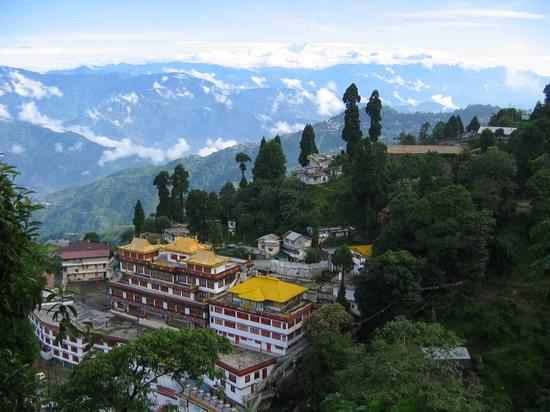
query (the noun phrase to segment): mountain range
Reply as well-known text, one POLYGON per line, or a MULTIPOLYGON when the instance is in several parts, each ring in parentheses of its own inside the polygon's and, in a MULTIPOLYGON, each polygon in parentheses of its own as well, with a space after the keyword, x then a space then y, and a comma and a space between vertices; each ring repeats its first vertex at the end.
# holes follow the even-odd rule
MULTIPOLYGON (((103 147, 103 153, 97 160, 102 164, 122 162, 126 165, 142 162, 160 164, 191 154, 205 155, 236 144, 256 142, 262 135, 270 136, 298 131, 307 123, 316 123, 331 118, 343 110, 342 95, 349 84, 355 81, 365 102, 373 89, 378 89, 385 105, 402 112, 447 112, 478 103, 529 109, 540 98, 543 87, 550 79, 530 72, 517 72, 501 67, 472 70, 457 65, 393 64, 341 64, 321 69, 264 67, 254 68, 230 68, 211 64, 168 62, 137 65, 121 64, 40 73, 9 67, 0 67, 0 119, 14 119, 49 128, 56 132, 72 131, 103 147)), ((391 142, 393 130, 385 128, 382 138, 391 142)))

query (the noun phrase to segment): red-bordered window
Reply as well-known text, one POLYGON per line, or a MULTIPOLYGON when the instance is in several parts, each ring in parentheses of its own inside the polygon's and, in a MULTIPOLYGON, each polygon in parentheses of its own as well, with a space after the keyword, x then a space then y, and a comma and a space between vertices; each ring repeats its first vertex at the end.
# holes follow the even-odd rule
POLYGON ((268 318, 263 317, 262 319, 261 317, 261 323, 265 325, 271 325, 271 320, 268 318))
POLYGON ((237 312, 237 317, 241 319, 247 320, 249 319, 249 315, 245 313, 241 312, 237 312))
POLYGON ((235 315, 235 311, 233 310, 225 309, 224 312, 225 315, 228 316, 234 317, 235 315))
POLYGON ((224 326, 225 326, 229 328, 235 328, 236 326, 235 322, 225 321, 224 322, 224 326))
POLYGON ((259 321, 260 321, 258 316, 252 315, 250 315, 250 321, 259 323, 259 321))

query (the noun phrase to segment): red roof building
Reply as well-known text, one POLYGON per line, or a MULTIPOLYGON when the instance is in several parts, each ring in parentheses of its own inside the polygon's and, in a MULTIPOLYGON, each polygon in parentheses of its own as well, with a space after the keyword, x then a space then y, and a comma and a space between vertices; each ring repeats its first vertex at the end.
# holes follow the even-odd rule
POLYGON ((110 245, 101 243, 93 243, 86 241, 79 241, 57 250, 54 254, 62 259, 63 284, 72 281, 84 281, 106 279, 111 278, 111 272, 110 259, 112 252, 112 248, 110 245))

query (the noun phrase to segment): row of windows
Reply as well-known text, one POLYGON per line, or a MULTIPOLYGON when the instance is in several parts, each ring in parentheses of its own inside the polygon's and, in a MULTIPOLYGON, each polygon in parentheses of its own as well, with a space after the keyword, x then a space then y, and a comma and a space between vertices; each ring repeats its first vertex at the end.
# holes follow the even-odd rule
MULTIPOLYGON (((164 308, 164 302, 166 305, 166 309, 170 312, 185 314, 186 306, 181 305, 163 301, 159 299, 155 299, 151 297, 145 296, 146 302, 145 304, 151 306, 158 308, 164 308)), ((126 292, 126 299, 142 304, 143 304, 142 296, 136 293, 126 292)), ((192 316, 199 317, 203 317, 203 311, 200 309, 192 307, 188 307, 189 313, 192 316)), ((112 288, 112 294, 118 297, 122 297, 122 293, 118 289, 112 288)))
MULTIPOLYGON (((224 332, 217 330, 218 334, 226 337, 233 338, 235 341, 239 340, 239 342, 253 342, 258 345, 260 345, 263 343, 259 340, 253 339, 242 336, 228 332, 224 332)), ((273 345, 276 349, 280 351, 284 351, 285 349, 284 347, 277 345, 273 345)), ((271 344, 266 344, 269 352, 270 350, 271 352, 271 344)))
MULTIPOLYGON (((72 358, 73 362, 74 362, 78 363, 80 360, 78 356, 73 355, 72 358)), ((54 356, 60 357, 60 353, 58 350, 54 350, 54 356)), ((67 353, 63 353, 62 356, 65 359, 70 359, 69 355, 67 353)))
POLYGON ((245 320, 258 323, 276 328, 281 328, 285 329, 290 328, 298 324, 303 320, 304 316, 303 314, 299 315, 297 318, 287 322, 276 321, 266 317, 261 317, 256 315, 248 314, 247 313, 219 307, 220 306, 214 306, 214 312, 226 315, 224 316, 235 317, 245 320))
POLYGON ((250 327, 242 324, 216 318, 211 318, 211 322, 221 326, 224 326, 228 328, 235 329, 245 332, 249 332, 253 334, 259 335, 277 340, 286 341, 286 336, 275 332, 271 332, 267 330, 254 327, 250 327))

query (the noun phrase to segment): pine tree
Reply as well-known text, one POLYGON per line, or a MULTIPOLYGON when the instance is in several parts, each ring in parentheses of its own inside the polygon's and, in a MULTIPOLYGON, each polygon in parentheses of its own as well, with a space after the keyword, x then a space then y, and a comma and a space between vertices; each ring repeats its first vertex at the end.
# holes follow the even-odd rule
POLYGON ((140 236, 143 231, 144 226, 145 222, 145 216, 143 208, 141 203, 139 199, 137 201, 134 208, 134 217, 132 221, 134 226, 135 235, 140 236))
POLYGON ((180 223, 183 221, 185 204, 185 195, 188 191, 189 187, 189 181, 188 179, 189 175, 185 168, 180 164, 175 166, 171 179, 172 186, 170 199, 171 209, 170 218, 175 221, 180 223))
POLYGON ((284 177, 286 170, 286 159, 284 154, 279 136, 276 136, 274 139, 267 141, 263 139, 257 156, 255 160, 252 172, 254 180, 261 179, 274 181, 284 177))
POLYGON ((306 124, 306 125, 302 133, 300 144, 300 148, 299 163, 304 167, 308 165, 308 156, 315 153, 319 153, 315 141, 315 133, 313 128, 311 124, 306 124))
POLYGON ((162 171, 154 178, 153 184, 157 187, 158 191, 159 202, 156 209, 156 216, 170 216, 171 212, 170 195, 169 186, 171 182, 170 176, 167 171, 162 171))
POLYGON ((347 142, 346 152, 350 160, 354 157, 358 149, 359 144, 362 138, 362 133, 360 125, 360 118, 358 104, 361 99, 356 86, 353 82, 346 90, 345 94, 343 96, 343 101, 346 106, 344 118, 344 127, 342 131, 342 139, 347 142))
POLYGON ((419 131, 418 138, 418 144, 422 145, 426 145, 430 143, 431 139, 430 132, 431 126, 429 122, 423 122, 421 126, 419 131))
POLYGON ((476 132, 478 131, 480 127, 480 123, 477 117, 478 116, 474 116, 471 121, 467 127, 467 131, 470 132, 476 132))
POLYGON ((247 154, 243 152, 236 153, 235 160, 238 164, 239 162, 239 167, 241 171, 242 175, 239 187, 243 188, 247 186, 248 183, 246 178, 244 174, 247 168, 246 163, 251 161, 251 159, 248 154, 247 154))
POLYGON ((344 280, 344 274, 342 273, 341 279, 337 296, 335 302, 343 306, 346 310, 347 311, 349 311, 350 305, 346 298, 346 288, 344 280))
POLYGON ((374 90, 371 95, 367 104, 366 109, 367 114, 369 115, 371 120, 371 124, 369 130, 369 136, 372 142, 376 143, 381 135, 382 126, 381 125, 381 112, 382 104, 377 90, 374 90))

